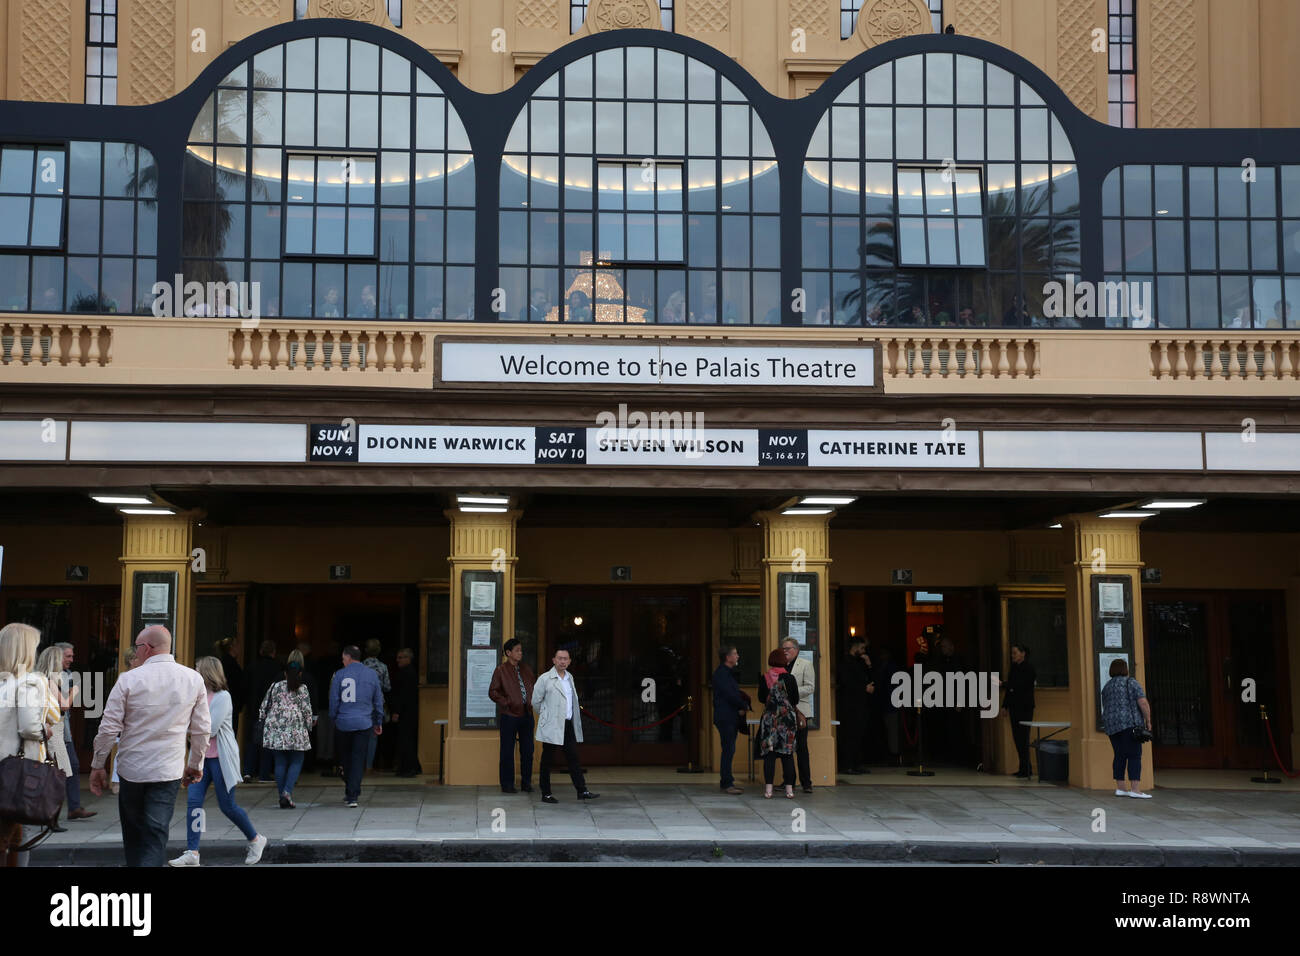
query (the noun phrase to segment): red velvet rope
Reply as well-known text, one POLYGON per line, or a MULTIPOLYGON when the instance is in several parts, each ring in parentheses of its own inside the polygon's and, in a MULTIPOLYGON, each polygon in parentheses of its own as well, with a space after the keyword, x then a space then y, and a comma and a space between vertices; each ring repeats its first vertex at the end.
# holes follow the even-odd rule
POLYGON ((581 712, 591 719, 604 726, 617 730, 631 732, 650 729, 661 725, 671 720, 687 708, 685 704, 666 717, 651 724, 633 727, 617 725, 607 722, 590 713, 584 705, 580 707, 581 712))
POLYGON ((1288 778, 1293 778, 1300 777, 1300 773, 1293 772, 1286 770, 1285 766, 1279 755, 1271 729, 1271 723, 1266 714, 1263 717, 1273 755, 1277 763, 1281 773, 1288 778))
POLYGON ((900 719, 903 729, 905 738, 908 746, 916 746, 916 737, 909 732, 907 726, 907 709, 899 709, 900 719))

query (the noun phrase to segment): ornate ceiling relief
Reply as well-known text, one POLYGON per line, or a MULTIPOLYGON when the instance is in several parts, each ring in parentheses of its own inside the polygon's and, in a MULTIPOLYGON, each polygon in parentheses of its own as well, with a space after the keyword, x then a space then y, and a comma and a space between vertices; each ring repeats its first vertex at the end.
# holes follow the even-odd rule
POLYGON ((1002 0, 959 0, 952 8, 951 19, 956 33, 994 42, 1000 42, 1002 12, 1001 7, 1002 0))
POLYGON ((730 29, 730 0, 688 0, 686 11, 687 32, 694 34, 709 32, 724 32, 730 29))
POLYGON ((558 28, 560 21, 558 9, 558 0, 518 0, 516 19, 519 26, 527 28, 537 28, 549 30, 554 30, 558 28))
POLYGON ((67 102, 70 96, 71 74, 69 26, 72 18, 70 0, 44 0, 43 9, 37 10, 35 5, 27 5, 21 12, 21 54, 20 98, 27 100, 67 102))
POLYGON ((1057 17, 1057 81, 1061 88, 1081 110, 1093 116, 1097 116, 1099 56, 1104 59, 1106 54, 1093 51, 1093 27, 1106 28, 1106 23, 1095 23, 1094 16, 1096 6, 1092 0, 1058 0, 1057 17))
POLYGON ((834 11, 831 5, 820 0, 790 0, 789 9, 789 25, 791 29, 803 29, 807 35, 830 39, 832 33, 832 16, 834 11))
POLYGON ((1150 49, 1151 53, 1151 123, 1153 127, 1174 128, 1196 127, 1199 102, 1195 26, 1196 22, 1193 0, 1166 0, 1151 7, 1150 49))
POLYGON ((129 103, 140 104, 157 102, 171 96, 175 89, 175 47, 176 43, 175 4, 167 0, 135 0, 130 7, 130 44, 129 103))
POLYGON ((932 32, 930 12, 923 0, 868 0, 860 10, 858 22, 858 34, 869 48, 901 37, 932 32))
POLYGON ((588 22, 594 32, 622 29, 659 29, 661 25, 660 12, 657 4, 652 0, 594 0, 588 12, 588 22))

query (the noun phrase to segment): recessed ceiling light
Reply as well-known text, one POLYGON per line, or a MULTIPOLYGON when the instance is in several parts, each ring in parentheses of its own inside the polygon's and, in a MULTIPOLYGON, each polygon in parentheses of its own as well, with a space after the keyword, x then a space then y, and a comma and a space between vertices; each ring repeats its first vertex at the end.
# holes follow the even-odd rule
POLYGON ((829 508, 810 508, 792 507, 782 511, 781 515, 822 515, 832 513, 833 509, 829 508))
POLYGON ((855 501, 856 497, 818 496, 808 496, 801 498, 799 503, 801 506, 808 505, 821 505, 840 506, 849 504, 855 501))
POLYGON ((1179 509, 1190 509, 1207 503, 1205 499, 1154 499, 1143 504, 1142 507, 1148 509, 1164 510, 1179 509))
POLYGON ((461 506, 459 510, 464 513, 505 513, 508 509, 505 507, 485 506, 461 506))
POLYGON ((1116 511, 1102 514, 1098 517, 1105 518, 1148 518, 1156 515, 1158 513, 1151 511, 1116 511))
POLYGON ((501 496, 480 496, 458 495, 457 500, 458 504, 463 505, 468 504, 506 506, 509 502, 508 498, 501 496))
POLYGON ((131 515, 175 515, 175 510, 165 508, 122 508, 119 513, 131 515))
POLYGON ((1056 523, 1048 526, 1050 530, 1051 529, 1060 529, 1063 527, 1061 523, 1056 523))
POLYGON ((98 503, 107 504, 132 505, 153 505, 153 500, 147 497, 136 495, 116 495, 104 494, 102 495, 91 495, 92 499, 98 503))

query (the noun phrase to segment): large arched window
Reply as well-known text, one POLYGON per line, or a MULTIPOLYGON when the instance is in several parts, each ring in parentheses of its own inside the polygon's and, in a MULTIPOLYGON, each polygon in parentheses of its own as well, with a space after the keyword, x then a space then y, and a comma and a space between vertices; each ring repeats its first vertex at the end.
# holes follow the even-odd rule
POLYGON ((208 99, 192 127, 184 166, 183 267, 187 282, 258 282, 263 314, 325 318, 456 319, 473 318, 474 171, 469 139, 458 115, 436 83, 404 57, 371 43, 337 37, 299 39, 264 50, 232 71, 208 99))
POLYGON ((501 172, 500 285, 505 293, 503 319, 533 321, 738 324, 779 322, 780 223, 778 175, 771 139, 742 93, 713 67, 674 51, 642 47, 603 50, 575 61, 544 82, 522 110, 509 135, 501 172))
POLYGON ((1079 271, 1079 188, 1073 151, 1060 123, 1030 86, 996 65, 965 55, 927 52, 880 65, 854 80, 840 93, 815 130, 804 168, 802 234, 806 324, 1043 326, 1044 282, 1079 271))

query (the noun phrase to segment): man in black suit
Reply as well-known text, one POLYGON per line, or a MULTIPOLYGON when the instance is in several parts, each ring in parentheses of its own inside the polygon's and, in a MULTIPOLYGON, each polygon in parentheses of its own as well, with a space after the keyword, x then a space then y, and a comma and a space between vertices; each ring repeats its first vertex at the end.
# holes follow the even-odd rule
POLYGON ((740 655, 734 645, 724 644, 719 649, 720 664, 714 673, 712 683, 714 700, 713 719, 721 740, 720 765, 720 788, 726 793, 736 795, 744 791, 735 784, 732 766, 736 748, 736 739, 739 728, 749 707, 749 699, 740 688, 736 673, 740 655))
POLYGON ((1021 725, 1021 721, 1032 721, 1035 706, 1034 691, 1036 680, 1035 668, 1027 661, 1027 651, 1021 644, 1012 644, 1010 651, 1011 662, 1003 705, 1011 720, 1013 737, 1019 758, 1018 770, 1013 776, 1027 780, 1031 775, 1029 752, 1029 728, 1021 725))

